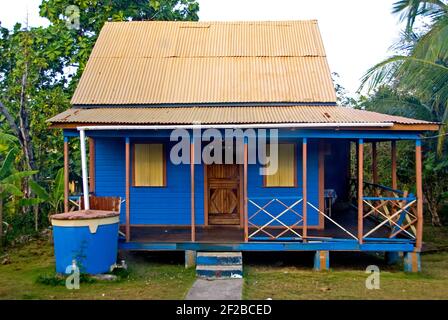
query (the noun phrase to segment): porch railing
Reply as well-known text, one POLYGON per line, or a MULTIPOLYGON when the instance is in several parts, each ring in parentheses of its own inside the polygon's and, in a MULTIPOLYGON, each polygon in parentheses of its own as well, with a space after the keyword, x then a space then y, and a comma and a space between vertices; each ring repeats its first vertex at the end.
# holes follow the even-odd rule
POLYGON ((249 208, 248 217, 248 225, 249 229, 248 240, 302 240, 302 234, 298 228, 303 222, 303 218, 302 214, 298 212, 299 206, 304 199, 300 197, 252 197, 248 199, 249 208), (293 216, 288 219, 290 222, 286 223, 285 220, 286 213, 293 216), (290 223, 292 219, 294 222, 290 223))
POLYGON ((393 238, 400 236, 404 236, 412 239, 416 239, 416 226, 417 220, 416 208, 417 200, 415 196, 407 191, 398 190, 377 184, 368 183, 364 183, 363 200, 364 207, 363 210, 363 219, 372 218, 378 222, 378 224, 363 234, 363 239, 367 238, 383 227, 389 228, 388 237, 393 238))
MULTIPOLYGON (((417 215, 417 198, 413 194, 406 191, 395 189, 378 184, 364 182, 363 195, 363 219, 372 219, 378 223, 376 226, 363 233, 363 239, 367 239, 382 228, 388 228, 388 238, 395 238, 398 236, 409 238, 415 240, 417 232, 416 224, 418 220, 417 215)), ((357 180, 352 180, 350 191, 352 202, 357 203, 357 180)))

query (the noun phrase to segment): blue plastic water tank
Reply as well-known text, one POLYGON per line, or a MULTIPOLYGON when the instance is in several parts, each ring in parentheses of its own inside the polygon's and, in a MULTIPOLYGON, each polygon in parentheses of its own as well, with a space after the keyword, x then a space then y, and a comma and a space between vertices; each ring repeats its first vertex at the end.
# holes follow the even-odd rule
POLYGON ((55 258, 56 260, 56 272, 61 273, 66 273, 67 267, 72 266, 74 260, 81 273, 94 274, 109 272, 112 265, 116 263, 118 246, 119 217, 117 212, 92 210, 84 210, 54 215, 51 218, 53 229, 55 258))

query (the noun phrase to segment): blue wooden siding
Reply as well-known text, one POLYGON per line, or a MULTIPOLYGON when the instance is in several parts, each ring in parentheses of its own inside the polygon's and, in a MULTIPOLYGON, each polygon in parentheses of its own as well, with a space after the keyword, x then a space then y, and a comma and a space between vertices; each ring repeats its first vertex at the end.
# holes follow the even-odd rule
MULTIPOLYGON (((187 225, 191 224, 190 215, 190 165, 173 165, 169 159, 169 151, 172 143, 164 139, 167 164, 166 172, 167 176, 167 187, 131 187, 131 224, 174 225, 187 225)), ((95 167, 96 177, 96 196, 119 196, 125 199, 125 138, 114 138, 96 137, 95 141, 96 151, 95 167)), ((259 173, 260 165, 254 164, 248 166, 248 191, 249 197, 292 197, 302 198, 302 165, 301 140, 295 140, 297 144, 297 174, 298 188, 263 188, 263 178, 259 173)), ((318 149, 316 141, 309 140, 308 147, 308 200, 317 207, 318 203, 318 149)), ((200 225, 204 223, 204 165, 195 165, 195 192, 196 224, 200 225)), ((310 207, 308 213, 308 225, 318 225, 318 214, 310 207)), ((298 218, 289 212, 280 219, 287 224, 292 224, 298 218)), ((277 204, 269 206, 269 213, 281 212, 282 206, 277 204)), ((125 204, 123 203, 121 210, 121 223, 125 223, 125 204)), ((161 142, 161 140, 130 139, 134 142, 161 142)), ((263 223, 268 217, 264 214, 260 214, 257 223, 263 223)), ((285 204, 289 205, 295 200, 289 199, 284 199, 285 204)), ((301 214, 302 204, 294 208, 301 214)), ((249 206, 249 212, 253 211, 254 207, 249 206)))
MULTIPOLYGON (((133 187, 131 183, 130 194, 131 201, 130 224, 136 224, 190 225, 191 221, 190 216, 190 165, 174 165, 168 160, 166 165, 167 187, 133 187)), ((95 138, 96 152, 95 166, 96 176, 96 196, 120 196, 125 199, 125 143, 123 138, 114 139, 108 138, 95 138)), ((202 165, 196 165, 195 179, 196 195, 195 193, 196 224, 204 224, 204 201, 203 194, 204 182, 202 165)), ((166 159, 169 159, 170 142, 165 142, 166 159)), ((125 223, 125 203, 121 209, 121 223, 125 223)), ((157 142, 161 141, 138 139, 133 142, 157 142)))
POLYGON ((325 156, 325 189, 335 189, 338 199, 345 200, 348 198, 349 182, 349 166, 350 144, 350 140, 327 140, 330 146, 330 153, 325 156))
MULTIPOLYGON (((303 190, 302 185, 302 139, 296 139, 294 140, 285 140, 285 142, 295 142, 297 145, 296 151, 297 167, 297 188, 281 187, 263 187, 263 177, 259 173, 260 165, 256 164, 248 166, 248 198, 251 199, 261 207, 268 203, 273 198, 277 198, 289 207, 302 197, 303 190)), ((308 201, 318 208, 318 142, 314 140, 308 140, 307 179, 307 192, 308 201)), ((318 225, 318 213, 308 205, 307 212, 307 225, 314 226, 318 225)), ((292 211, 288 211, 281 216, 280 221, 288 225, 291 225, 300 220, 292 211)), ((269 205, 266 210, 275 216, 287 208, 281 204, 276 202, 269 205)), ((252 221, 258 225, 262 225, 272 219, 266 214, 260 211, 252 221)), ((255 205, 249 203, 248 206, 249 217, 259 210, 255 205)), ((302 202, 293 208, 298 214, 302 215, 302 202)), ((280 226, 280 223, 276 222, 271 225, 280 226)))
MULTIPOLYGON (((125 200, 125 142, 124 138, 102 138, 100 139, 95 139, 95 193, 99 196, 119 196, 125 200)), ((122 202, 120 220, 125 222, 125 204, 122 202)))

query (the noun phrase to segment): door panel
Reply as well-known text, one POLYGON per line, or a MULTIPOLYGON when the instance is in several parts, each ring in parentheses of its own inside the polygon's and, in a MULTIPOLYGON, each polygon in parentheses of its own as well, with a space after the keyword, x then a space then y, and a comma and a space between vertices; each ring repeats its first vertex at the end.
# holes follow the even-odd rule
POLYGON ((208 213, 208 221, 210 225, 240 225, 240 170, 239 165, 231 164, 213 164, 207 166, 207 179, 208 213))

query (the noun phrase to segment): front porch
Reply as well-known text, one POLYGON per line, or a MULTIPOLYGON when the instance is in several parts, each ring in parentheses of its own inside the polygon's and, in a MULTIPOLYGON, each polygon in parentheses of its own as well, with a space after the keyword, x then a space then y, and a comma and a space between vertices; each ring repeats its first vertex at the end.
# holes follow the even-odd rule
MULTIPOLYGON (((121 234, 119 248, 123 250, 138 250, 247 251, 370 251, 418 253, 421 249, 422 240, 421 142, 418 133, 405 131, 389 132, 334 130, 280 130, 279 141, 295 144, 296 162, 294 186, 285 188, 267 188, 258 173, 259 166, 248 163, 248 144, 246 138, 243 145, 243 163, 229 170, 221 170, 218 164, 212 171, 200 162, 195 162, 195 141, 190 142, 190 165, 175 166, 168 162, 164 168, 163 183, 168 183, 163 187, 134 187, 133 164, 133 143, 146 143, 153 140, 163 144, 169 136, 169 131, 154 133, 150 130, 114 132, 92 130, 87 132, 93 153, 88 166, 85 155, 83 162, 84 190, 98 196, 122 196, 121 234), (416 195, 398 189, 397 168, 397 143, 402 140, 411 140, 415 142, 416 195), (380 143, 390 146, 390 167, 392 186, 378 185, 377 162, 377 148, 380 143), (364 158, 366 154, 364 147, 367 143, 371 144, 372 182, 365 182, 364 158), (221 194, 230 194, 233 200, 221 200, 225 205, 216 207, 217 203, 211 204, 211 194, 218 188, 232 190, 221 194), (228 206, 232 219, 216 219, 217 209, 228 206), (334 191, 338 192, 340 206, 331 209, 329 196, 334 191), (116 174, 123 189, 115 187, 109 177, 111 173, 116 174), (356 150, 356 161, 350 161, 350 146, 356 150), (103 159, 107 160, 107 172, 104 167, 103 159), (209 212, 216 215, 212 221, 209 212), (168 217, 176 217, 166 223, 168 217)), ((66 131, 66 136, 77 136, 77 131, 66 131)), ((85 142, 81 138, 81 151, 86 152, 85 142)), ((65 152, 66 161, 68 165, 68 152, 65 152)))
MULTIPOLYGON (((365 238, 362 244, 348 233, 357 234, 357 221, 356 210, 352 208, 344 211, 337 210, 333 214, 335 223, 329 224, 323 229, 312 229, 308 231, 308 236, 306 240, 298 238, 294 232, 303 233, 299 228, 292 231, 276 227, 267 227, 262 229, 274 237, 282 236, 277 239, 250 239, 246 242, 244 238, 244 229, 237 226, 196 226, 195 231, 196 242, 191 242, 191 226, 131 226, 131 241, 126 241, 125 237, 120 238, 119 247, 126 250, 161 250, 232 251, 313 251, 317 250, 344 251, 396 251, 409 252, 414 250, 415 240, 409 237, 398 237, 390 238, 391 228, 384 225, 377 228, 378 222, 372 219, 366 219, 364 225, 365 233, 375 229, 371 237, 365 238), (344 227, 340 228, 336 224, 344 227)), ((249 233, 256 233, 257 227, 249 228, 249 233)), ((121 226, 121 231, 125 233, 125 226, 121 226)))

